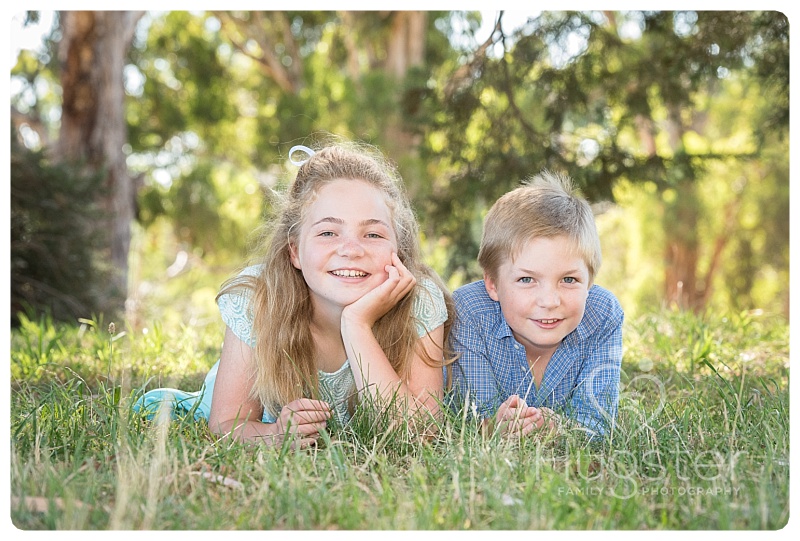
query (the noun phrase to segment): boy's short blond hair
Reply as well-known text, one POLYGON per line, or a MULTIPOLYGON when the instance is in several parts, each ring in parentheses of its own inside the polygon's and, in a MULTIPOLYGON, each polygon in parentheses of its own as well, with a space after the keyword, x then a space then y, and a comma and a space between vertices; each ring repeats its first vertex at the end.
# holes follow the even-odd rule
POLYGON ((589 283, 592 284, 602 260, 600 243, 592 211, 588 203, 573 186, 572 180, 566 175, 545 171, 525 181, 522 186, 500 197, 490 209, 485 219, 478 261, 485 273, 491 278, 496 280, 500 266, 507 260, 516 258, 527 242, 537 238, 549 238, 564 235, 573 240, 575 248, 583 259, 589 271, 589 283))

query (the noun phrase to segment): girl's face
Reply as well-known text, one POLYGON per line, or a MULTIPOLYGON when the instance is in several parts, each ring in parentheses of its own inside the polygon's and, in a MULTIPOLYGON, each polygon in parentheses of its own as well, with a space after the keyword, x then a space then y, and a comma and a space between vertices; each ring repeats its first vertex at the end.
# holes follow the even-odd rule
POLYGON ((385 281, 388 277, 385 267, 391 263, 391 254, 397 251, 397 241, 393 226, 391 212, 381 191, 362 180, 338 179, 323 186, 307 209, 296 242, 290 245, 290 255, 292 264, 301 271, 308 286, 316 310, 339 310, 352 303, 385 281))

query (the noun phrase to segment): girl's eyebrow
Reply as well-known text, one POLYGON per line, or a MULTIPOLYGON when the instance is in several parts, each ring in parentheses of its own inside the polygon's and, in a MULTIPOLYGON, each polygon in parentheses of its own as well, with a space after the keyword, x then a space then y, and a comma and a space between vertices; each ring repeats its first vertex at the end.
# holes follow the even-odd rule
POLYGON ((391 226, 384 221, 379 219, 373 218, 371 219, 367 219, 360 222, 359 225, 363 226, 374 225, 381 225, 388 228, 391 226))
MULTIPOLYGON (((344 225, 345 221, 339 218, 328 216, 329 217, 324 217, 317 221, 312 224, 312 227, 317 225, 321 223, 331 223, 339 225, 344 225)), ((375 218, 371 218, 359 222, 359 226, 380 225, 389 228, 389 225, 385 221, 375 218)))
POLYGON ((317 225, 321 223, 326 223, 326 222, 335 224, 342 225, 345 223, 342 219, 328 216, 330 217, 324 217, 317 221, 312 224, 312 227, 317 225))

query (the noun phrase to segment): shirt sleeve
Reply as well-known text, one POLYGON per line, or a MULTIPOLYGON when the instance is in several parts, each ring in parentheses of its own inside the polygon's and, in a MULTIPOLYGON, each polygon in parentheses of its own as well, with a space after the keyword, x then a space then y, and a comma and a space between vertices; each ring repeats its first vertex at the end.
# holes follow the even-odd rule
POLYGON ((448 400, 451 410, 458 412, 466 408, 467 413, 477 418, 485 418, 493 416, 501 401, 499 399, 501 392, 489 359, 489 354, 482 328, 466 310, 456 308, 457 315, 450 333, 449 346, 458 357, 456 362, 452 364, 452 382, 448 400))
POLYGON ((448 315, 443 293, 433 280, 424 277, 420 282, 422 286, 418 291, 415 297, 413 307, 413 313, 416 319, 417 331, 420 337, 442 325, 447 321, 448 315))
MULTIPOLYGON (((253 334, 253 315, 251 305, 252 291, 249 287, 239 286, 231 289, 219 297, 217 302, 222 320, 242 342, 253 348, 255 347, 255 338, 253 334)), ((240 275, 255 276, 258 272, 258 267, 254 266, 245 269, 240 275)))
POLYGON ((616 416, 619 397, 619 385, 623 350, 622 341, 623 311, 612 295, 613 302, 604 304, 599 314, 602 321, 589 344, 586 360, 577 380, 575 390, 565 408, 565 414, 595 433, 604 434, 613 426, 616 416))

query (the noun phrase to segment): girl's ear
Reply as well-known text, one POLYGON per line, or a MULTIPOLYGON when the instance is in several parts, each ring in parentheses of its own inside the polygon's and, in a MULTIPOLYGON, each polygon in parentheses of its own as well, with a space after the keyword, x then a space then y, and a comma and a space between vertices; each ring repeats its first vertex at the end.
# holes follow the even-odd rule
POLYGON ((290 242, 288 248, 291 262, 293 266, 299 270, 303 270, 301 268, 300 260, 297 254, 297 249, 295 244, 290 242))

